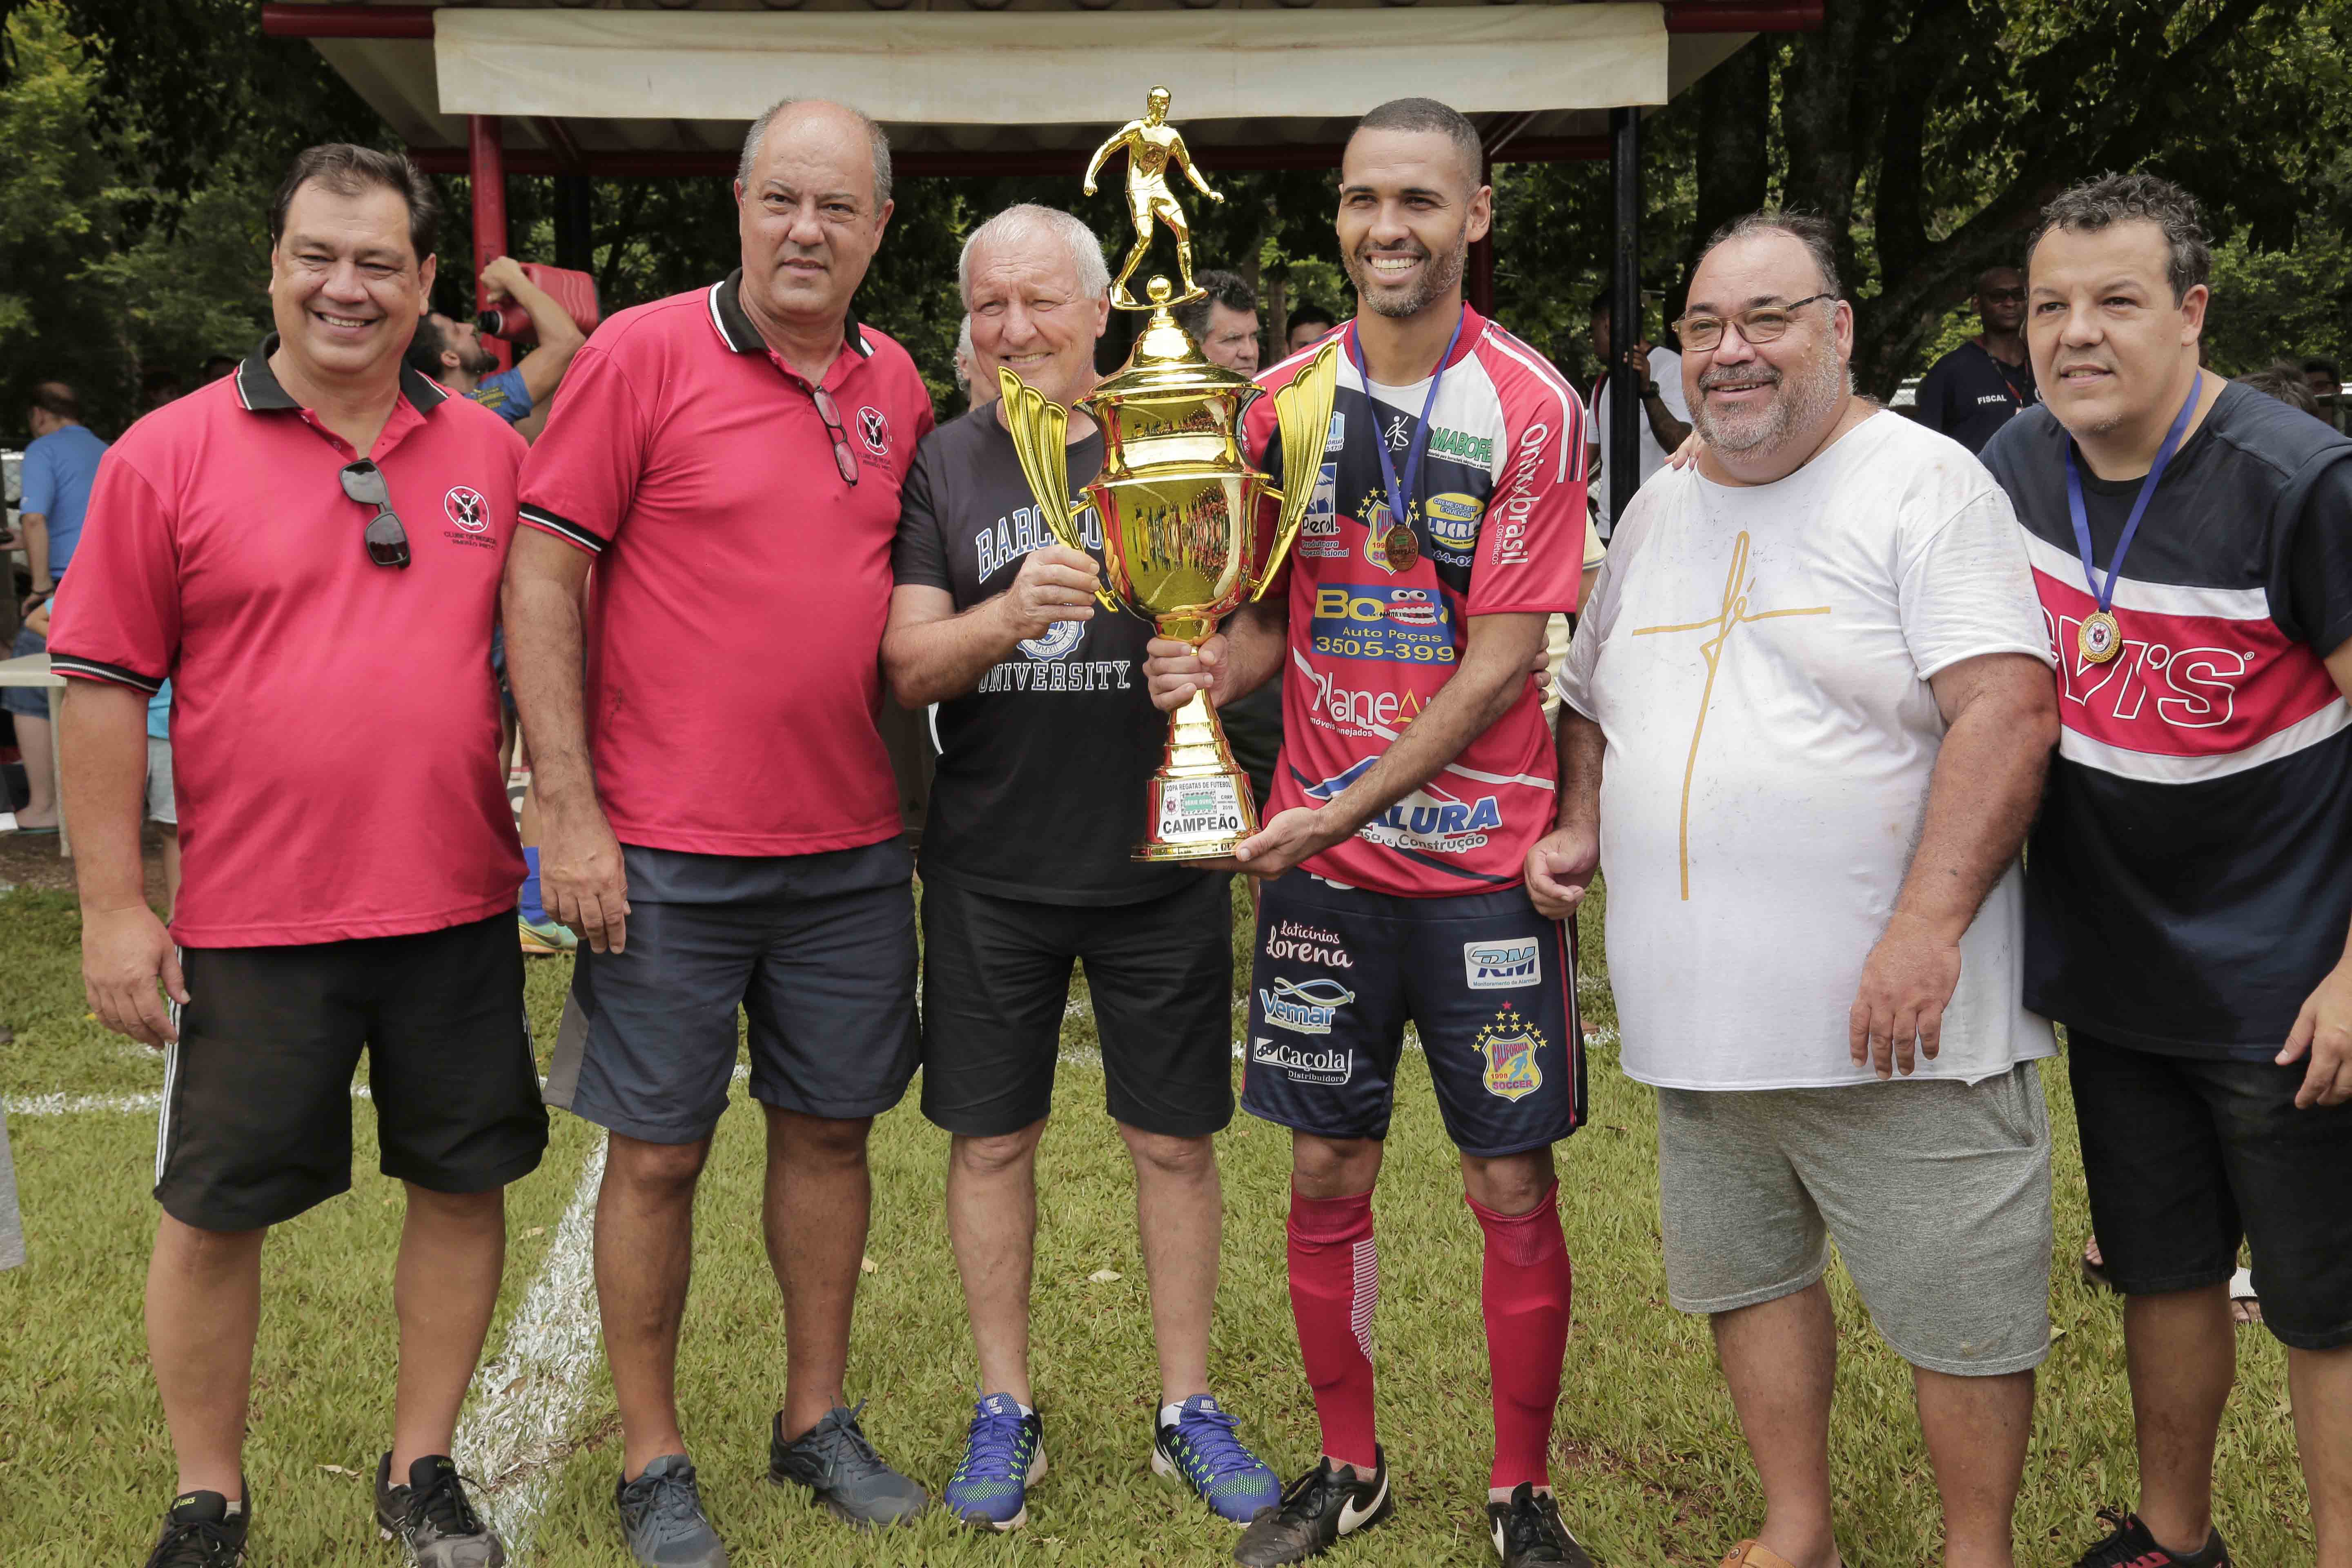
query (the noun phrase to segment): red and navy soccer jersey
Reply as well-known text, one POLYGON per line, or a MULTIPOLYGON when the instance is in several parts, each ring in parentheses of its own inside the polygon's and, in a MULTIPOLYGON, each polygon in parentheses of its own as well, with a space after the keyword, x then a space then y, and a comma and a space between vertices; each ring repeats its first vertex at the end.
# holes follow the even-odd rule
MULTIPOLYGON (((1286 573, 1290 629, 1282 752, 1266 813, 1322 804, 1343 791, 1381 755, 1451 678, 1465 648, 1468 619, 1484 614, 1572 612, 1577 605, 1586 525, 1583 405, 1540 354, 1466 307, 1460 338, 1442 376, 1412 508, 1417 552, 1402 572, 1381 543, 1389 528, 1386 489, 1375 441, 1387 443, 1401 482, 1429 387, 1368 387, 1349 357, 1355 323, 1341 328, 1339 388, 1314 494, 1286 573)), ((1308 872, 1350 886, 1408 898, 1477 893, 1518 885, 1527 851, 1552 823, 1556 774, 1553 742, 1532 674, 1513 706, 1430 781, 1341 844, 1304 863, 1308 872)), ((1244 435, 1255 463, 1286 484, 1273 398, 1265 396, 1248 411, 1244 435)), ((1276 365, 1259 379, 1269 393, 1287 384, 1315 351, 1311 348, 1276 365)))
MULTIPOLYGON (((2321 422, 2243 386, 2229 385, 2168 468, 2126 560, 2112 603, 2124 647, 2105 664, 2084 659, 2076 642, 2081 621, 2095 608, 2071 527, 2064 468, 2067 436, 2045 406, 2021 413, 1988 446, 1982 458, 2011 497, 2023 529, 2059 669, 2063 737, 2028 858, 2027 1005, 2102 1038, 2164 1053, 2266 1060, 2281 1047, 2305 997, 2340 959, 2352 910, 2352 710, 2321 662, 2352 635, 2352 444, 2321 422)), ((2086 515, 2102 581, 2141 480, 2102 481, 2082 466, 2086 515)))

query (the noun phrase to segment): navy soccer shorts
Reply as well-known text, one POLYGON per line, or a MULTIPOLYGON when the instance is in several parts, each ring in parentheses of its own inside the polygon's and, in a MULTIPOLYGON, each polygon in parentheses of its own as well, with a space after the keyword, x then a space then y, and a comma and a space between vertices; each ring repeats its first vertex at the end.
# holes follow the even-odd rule
POLYGON ((1448 1134, 1464 1153, 1492 1157, 1548 1146, 1575 1131, 1586 1115, 1585 1062, 1576 1003, 1573 931, 1538 914, 1523 889, 1444 898, 1405 898, 1340 888, 1295 870, 1264 887, 1256 928, 1243 1109, 1294 1131, 1336 1139, 1383 1139, 1388 1131, 1407 1023, 1416 1028, 1448 1134))

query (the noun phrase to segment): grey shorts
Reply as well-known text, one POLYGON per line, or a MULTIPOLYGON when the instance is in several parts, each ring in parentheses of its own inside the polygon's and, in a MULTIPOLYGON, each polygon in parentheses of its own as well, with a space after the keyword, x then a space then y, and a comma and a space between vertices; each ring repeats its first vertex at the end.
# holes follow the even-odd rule
POLYGON ((147 741, 146 814, 149 820, 169 826, 176 826, 176 816, 171 742, 150 735, 147 741))
POLYGON ((1933 1080, 1761 1091, 1658 1090, 1662 1225, 1670 1302, 1680 1310, 1711 1314, 1758 1304, 1806 1289, 1825 1273, 1832 1237, 1881 1335, 1914 1366, 1957 1375, 2000 1375, 2037 1366, 2049 1349, 2048 1285, 2053 1240, 2049 1128, 2035 1063, 1974 1084, 1933 1080))

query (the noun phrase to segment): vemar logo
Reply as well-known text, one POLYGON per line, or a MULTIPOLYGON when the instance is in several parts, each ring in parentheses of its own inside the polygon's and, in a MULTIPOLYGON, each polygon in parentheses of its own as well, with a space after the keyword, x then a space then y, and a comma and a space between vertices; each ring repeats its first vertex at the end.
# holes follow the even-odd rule
POLYGON ((1463 949, 1466 984, 1473 989, 1520 988, 1537 986, 1540 982, 1540 943, 1531 940, 1496 942, 1465 942, 1463 949))
POLYGON ((1352 1076, 1352 1050, 1335 1048, 1310 1049, 1262 1037, 1253 1037, 1251 1058, 1253 1065, 1284 1072, 1293 1082, 1333 1086, 1347 1084, 1352 1076))
POLYGON ((1266 1026, 1301 1034, 1328 1035, 1338 1010, 1355 1000, 1355 994, 1336 980, 1321 976, 1300 984, 1276 976, 1271 991, 1261 989, 1258 993, 1261 1012, 1266 1026))
POLYGON ((1443 596, 1434 589, 1381 584, 1340 584, 1317 587, 1310 632, 1312 649, 1317 653, 1337 658, 1429 665, 1452 665, 1456 659, 1452 613, 1443 596))

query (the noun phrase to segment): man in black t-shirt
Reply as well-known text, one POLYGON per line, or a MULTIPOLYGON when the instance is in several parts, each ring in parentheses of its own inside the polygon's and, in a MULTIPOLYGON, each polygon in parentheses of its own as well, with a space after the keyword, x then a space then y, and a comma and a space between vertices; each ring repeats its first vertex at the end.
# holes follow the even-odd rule
POLYGON ((1919 422, 1980 454, 1991 437, 2017 414, 2037 404, 2037 393, 2021 330, 2025 308, 2026 278, 2013 267, 1993 267, 1979 276, 1974 292, 1982 331, 1936 363, 1918 388, 1916 416, 1919 422))
POLYGON ((2063 737, 2027 858, 2026 1005, 2069 1026, 2069 1066, 2095 1228, 2124 1312, 2140 1462, 2140 1504, 2078 1568, 2216 1568, 2230 1561, 2211 1515, 2212 1453, 2235 1363, 2228 1293, 2242 1242, 2250 1243, 2264 1325, 2286 1346, 2295 1424, 2322 1568, 2352 1565, 2352 441, 2278 402, 2199 369, 2210 259, 2193 202, 2163 180, 2114 175, 2060 195, 2031 248, 2030 348, 2048 404, 2011 422, 1982 456, 2016 506, 2059 664, 2063 737))
MULTIPOLYGON (((1213 1138, 1234 1113, 1229 879, 1180 865, 1136 865, 1129 853, 1145 834, 1146 783, 1163 757, 1168 724, 1150 702, 1142 668, 1150 624, 1097 605, 1101 525, 1090 509, 1079 520, 1086 553, 1055 543, 1022 470, 999 404, 977 409, 925 437, 905 486, 883 668, 903 706, 934 705, 940 754, 923 841, 923 1111, 952 1134, 945 1207, 979 1359, 980 1398, 962 1459, 943 1492, 950 1511, 971 1524, 1009 1531, 1025 1521, 1025 1488, 1045 1467, 1027 1355, 1028 1300, 1036 1220, 1034 1162, 1050 1104, 1073 963, 1084 961, 1111 1112, 1133 1157, 1161 1376, 1152 1459, 1235 1523, 1279 1500, 1279 1479, 1244 1447, 1208 1387, 1207 1342, 1218 1268, 1222 1203, 1213 1138)), ((1108 321, 1109 281, 1095 236, 1067 213, 1023 205, 991 218, 968 241, 960 268, 979 380, 1007 367, 1066 408, 1094 387, 1093 349, 1108 321)), ((1073 494, 1101 468, 1103 438, 1074 408, 1066 453, 1073 494)))

